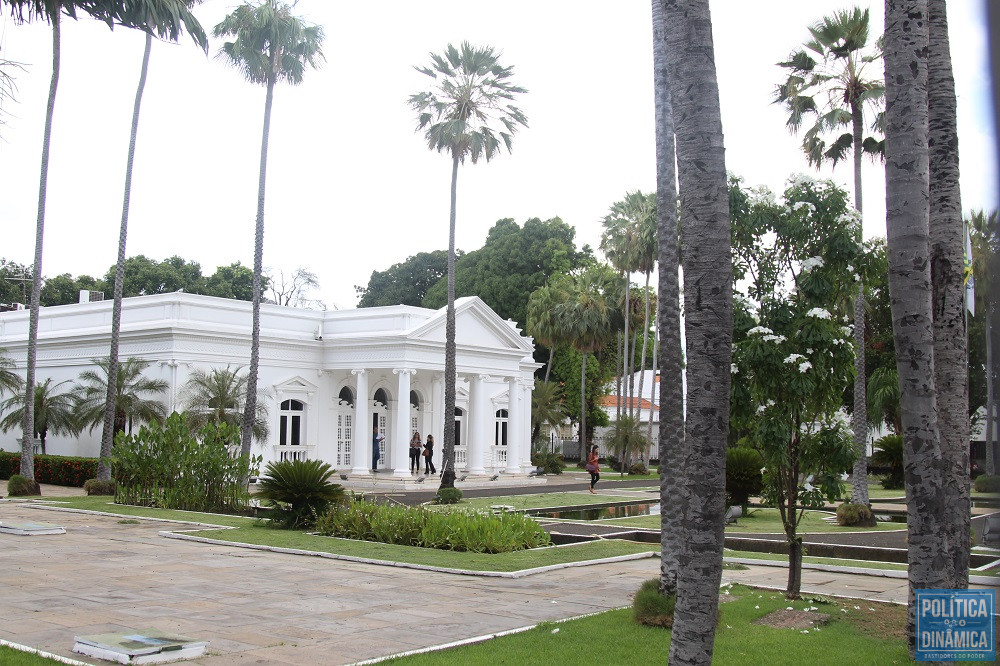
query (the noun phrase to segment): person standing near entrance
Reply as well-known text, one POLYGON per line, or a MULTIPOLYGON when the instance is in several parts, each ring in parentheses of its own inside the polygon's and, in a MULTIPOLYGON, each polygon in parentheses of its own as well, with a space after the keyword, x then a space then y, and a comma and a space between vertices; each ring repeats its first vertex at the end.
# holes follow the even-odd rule
POLYGON ((380 444, 384 439, 384 435, 380 434, 377 425, 373 429, 373 439, 372 462, 372 471, 375 472, 377 468, 377 465, 380 459, 380 444))
POLYGON ((598 446, 594 445, 591 450, 587 460, 586 469, 590 474, 591 478, 589 492, 596 495, 594 488, 595 484, 600 478, 598 462, 598 446))
POLYGON ((433 436, 429 434, 423 449, 423 455, 425 462, 425 475, 433 474, 437 474, 436 469, 432 460, 433 455, 434 441, 433 436))
POLYGON ((420 473, 420 459, 422 447, 421 441, 421 437, 418 431, 415 431, 412 436, 409 446, 409 451, 410 467, 411 473, 420 473))

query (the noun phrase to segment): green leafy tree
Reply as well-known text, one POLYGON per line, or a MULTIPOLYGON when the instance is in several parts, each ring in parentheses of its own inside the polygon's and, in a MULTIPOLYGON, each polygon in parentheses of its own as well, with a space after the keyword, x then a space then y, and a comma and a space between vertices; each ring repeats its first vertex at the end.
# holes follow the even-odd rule
POLYGON ((542 425, 547 424, 553 428, 558 428, 565 418, 565 412, 561 387, 554 382, 545 381, 536 383, 532 392, 532 409, 531 413, 532 429, 531 441, 534 443, 537 439, 542 425))
POLYGON ((851 330, 837 322, 830 311, 855 291, 858 278, 855 266, 860 256, 860 215, 850 205, 846 194, 832 183, 800 177, 792 179, 780 204, 765 190, 754 191, 745 205, 733 209, 734 226, 742 229, 733 250, 747 264, 751 278, 745 294, 737 294, 758 318, 758 324, 734 345, 733 371, 738 379, 732 383, 732 418, 763 455, 768 477, 767 498, 778 506, 789 547, 788 599, 800 597, 802 541, 796 530, 806 507, 818 507, 841 496, 840 475, 855 459, 846 416, 840 410, 844 390, 854 378, 854 355, 851 345, 851 330))
POLYGON ((997 385, 1000 380, 1000 349, 994 340, 994 321, 1000 313, 994 277, 997 273, 997 259, 1000 255, 1000 226, 997 211, 980 211, 972 211, 966 223, 969 231, 972 248, 972 277, 975 295, 974 307, 976 315, 969 317, 969 370, 970 412, 974 412, 981 406, 986 407, 986 475, 995 475, 997 470, 994 435, 998 406, 997 401, 1000 396, 997 385))
POLYGON ((210 296, 246 301, 252 300, 253 294, 252 287, 253 271, 239 262, 236 262, 227 266, 219 266, 213 274, 205 279, 203 293, 210 296))
POLYGON ((307 66, 316 67, 323 56, 321 48, 324 36, 322 27, 308 24, 292 13, 294 6, 271 0, 263 0, 257 4, 245 3, 238 7, 213 29, 216 37, 234 37, 233 41, 223 43, 219 57, 238 69, 250 83, 266 86, 257 201, 253 279, 253 302, 251 353, 246 403, 241 431, 242 455, 249 456, 256 411, 260 334, 260 306, 262 291, 262 269, 266 170, 271 112, 275 85, 279 80, 294 85, 301 83, 307 66))
POLYGON ((358 308, 397 305, 421 306, 430 288, 441 280, 447 273, 447 253, 444 249, 431 252, 421 252, 407 258, 404 262, 396 263, 384 271, 373 271, 366 287, 355 286, 360 297, 358 308))
MULTIPOLYGON (((115 434, 122 432, 132 433, 134 423, 162 423, 166 415, 166 410, 162 402, 150 396, 164 393, 168 388, 167 381, 145 377, 143 373, 153 361, 130 357, 118 365, 117 372, 115 407, 115 434)), ((86 370, 79 375, 79 380, 72 390, 78 419, 81 427, 92 431, 99 426, 103 426, 105 401, 107 393, 109 362, 107 358, 90 359, 96 368, 86 370)))
MULTIPOLYGON (((882 159, 884 152, 884 117, 881 110, 884 102, 885 86, 877 70, 882 58, 880 45, 869 40, 869 11, 855 7, 824 18, 808 29, 813 38, 779 65, 789 71, 786 81, 775 90, 775 102, 784 105, 789 113, 787 126, 794 134, 809 119, 814 123, 804 134, 802 147, 811 165, 819 167, 828 161, 835 165, 849 154, 853 154, 855 207, 860 212, 862 208, 862 154, 867 153, 875 159, 882 159), (872 133, 865 137, 866 116, 872 133), (838 134, 829 144, 825 139, 830 133, 838 134)), ((861 453, 853 472, 852 502, 868 505, 866 451, 867 417, 866 413, 865 322, 864 285, 859 287, 855 305, 855 336, 856 360, 853 410, 855 443, 861 453)))
MULTIPOLYGON (((249 381, 247 373, 241 373, 241 368, 214 368, 207 371, 200 369, 193 370, 183 389, 182 398, 185 404, 185 414, 192 430, 199 430, 209 423, 236 425, 241 424, 245 407, 249 381)), ((252 430, 254 441, 265 442, 269 433, 268 411, 265 399, 267 394, 259 390, 255 406, 256 414, 252 430)))
POLYGON ((43 132, 36 228, 35 249, 33 263, 28 335, 23 432, 21 443, 21 475, 34 481, 34 465, 32 440, 33 426, 33 399, 37 350, 38 317, 41 298, 42 257, 49 157, 53 119, 60 67, 60 21, 63 13, 75 19, 77 8, 112 27, 118 25, 139 29, 176 40, 182 25, 198 24, 183 0, 161 0, 146 2, 102 0, 6 0, 16 22, 44 20, 52 26, 53 62, 43 132))
POLYGON ((41 296, 41 305, 44 307, 77 303, 79 299, 79 291, 84 290, 105 292, 105 284, 88 275, 82 275, 78 278, 66 273, 49 278, 43 278, 43 286, 41 296))
MULTIPOLYGON (((70 382, 64 381, 53 385, 51 377, 35 386, 34 403, 34 437, 39 438, 42 455, 46 453, 46 441, 49 434, 77 436, 81 429, 77 421, 73 397, 70 392, 59 392, 55 389, 70 382)), ((5 433, 18 427, 23 421, 24 403, 20 395, 15 395, 0 403, 0 411, 4 416, 0 423, 0 429, 5 433)))
POLYGON ((23 381, 19 375, 15 372, 16 364, 8 355, 6 348, 0 348, 0 397, 6 392, 18 393, 22 385, 23 381))
POLYGON ((32 279, 30 267, 4 258, 0 258, 0 303, 7 304, 28 302, 28 296, 32 279))
MULTIPOLYGON (((188 261, 176 255, 160 261, 153 260, 141 254, 126 259, 123 268, 122 295, 126 297, 177 292, 202 293, 204 279, 199 262, 188 261)), ((104 278, 105 285, 114 285, 117 266, 111 266, 104 278)))
POLYGON ((557 345, 564 342, 564 331, 561 326, 561 321, 556 315, 556 306, 566 300, 566 291, 569 285, 568 278, 565 274, 560 273, 555 275, 545 284, 535 289, 529 297, 526 314, 527 319, 526 332, 533 337, 535 341, 549 348, 549 354, 543 382, 548 383, 551 375, 553 360, 557 345))
MULTIPOLYGON (((133 109, 126 163, 123 201, 118 243, 118 251, 112 286, 112 312, 108 383, 97 475, 98 481, 108 481, 112 478, 110 465, 115 425, 115 406, 117 369, 118 364, 124 272, 126 257, 126 246, 135 150, 141 103, 147 77, 153 37, 153 30, 147 29, 144 49, 133 109)), ((188 9, 196 0, 183 0, 171 10, 185 10, 178 15, 181 19, 169 34, 173 42, 179 38, 181 22, 198 46, 208 53, 208 40, 203 28, 188 9)), ((164 9, 163 0, 137 0, 132 3, 132 11, 145 17, 146 23, 164 9)))
MULTIPOLYGON (((447 272, 445 368, 445 415, 455 411, 456 357, 455 328, 455 241, 457 178, 459 165, 468 159, 475 165, 481 158, 489 161, 499 152, 501 143, 510 151, 513 137, 519 126, 527 126, 527 118, 513 103, 516 96, 527 91, 510 83, 514 68, 500 66, 497 54, 491 46, 475 47, 465 41, 457 48, 448 43, 443 55, 431 53, 431 67, 416 67, 418 71, 434 80, 434 89, 410 95, 409 104, 418 114, 417 131, 423 131, 430 150, 448 153, 452 160, 448 261, 447 272)), ((441 488, 454 487, 454 421, 450 417, 445 419, 441 488)))

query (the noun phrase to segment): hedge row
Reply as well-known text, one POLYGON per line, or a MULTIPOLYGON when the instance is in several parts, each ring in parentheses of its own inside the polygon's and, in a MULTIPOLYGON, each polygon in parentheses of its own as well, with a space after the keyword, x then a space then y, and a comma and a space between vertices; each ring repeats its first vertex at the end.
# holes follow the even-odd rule
MULTIPOLYGON (((96 478, 98 460, 94 458, 47 455, 38 454, 34 457, 35 475, 35 480, 40 483, 65 486, 82 487, 85 481, 92 478, 96 478)), ((20 453, 0 451, 0 479, 9 479, 11 475, 20 473, 20 453)))

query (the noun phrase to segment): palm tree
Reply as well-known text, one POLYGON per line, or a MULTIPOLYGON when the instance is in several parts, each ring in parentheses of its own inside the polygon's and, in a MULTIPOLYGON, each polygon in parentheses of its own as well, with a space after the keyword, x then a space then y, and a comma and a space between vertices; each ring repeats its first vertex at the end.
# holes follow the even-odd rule
MULTIPOLYGON (((527 91, 509 82, 514 68, 499 65, 499 55, 491 46, 475 47, 464 41, 458 48, 449 43, 443 55, 431 53, 431 66, 415 68, 435 80, 435 89, 410 95, 409 104, 418 114, 417 131, 423 130, 429 149, 449 153, 452 160, 450 203, 445 356, 445 415, 453 414, 455 409, 456 372, 455 313, 455 239, 458 166, 468 158, 475 165, 482 157, 488 162, 499 152, 501 143, 510 151, 513 137, 520 126, 527 126, 527 118, 513 103, 516 96, 527 91), (495 129, 498 123, 504 129, 495 129)), ((444 418, 443 472, 441 478, 441 488, 454 487, 454 418, 444 418)))
MULTIPOLYGON (((199 430, 209 422, 241 425, 244 412, 249 381, 248 374, 241 374, 241 368, 232 369, 226 368, 214 368, 208 371, 197 369, 193 371, 185 385, 183 393, 187 419, 192 430, 199 430)), ((259 391, 255 403, 256 414, 252 430, 253 439, 259 442, 265 441, 269 435, 268 412, 264 392, 259 391)))
POLYGON ((544 381, 536 384, 532 392, 532 409, 531 413, 532 427, 532 434, 531 438, 532 444, 537 439, 542 425, 547 424, 553 428, 558 428, 564 419, 565 415, 560 386, 553 382, 544 381))
MULTIPOLYGON (((146 423, 153 422, 162 423, 166 415, 166 409, 162 403, 146 396, 162 393, 168 389, 168 383, 163 380, 146 378, 143 373, 153 362, 130 356, 117 366, 114 427, 116 435, 121 432, 131 433, 135 422, 146 423)), ((82 372, 73 390, 76 410, 81 428, 86 427, 91 431, 103 425, 110 361, 107 357, 91 359, 96 368, 82 372)))
POLYGON ((681 463, 684 445, 683 382, 683 367, 680 333, 679 257, 677 227, 677 200, 673 118, 671 104, 665 36, 663 0, 652 0, 655 123, 657 176, 657 237, 659 269, 657 318, 660 343, 657 364, 660 369, 660 403, 659 426, 658 451, 660 474, 661 508, 674 507, 674 510, 661 510, 661 561, 660 592, 667 596, 676 594, 678 567, 678 546, 682 541, 683 520, 679 509, 677 483, 683 476, 681 463))
POLYGON ((241 454, 249 457, 257 410, 256 405, 259 360, 261 284, 264 220, 265 187, 269 132, 274 86, 280 80, 296 85, 301 83, 306 66, 316 67, 323 56, 321 49, 324 36, 322 26, 308 25, 292 13, 293 5, 282 4, 274 0, 263 0, 258 4, 243 3, 212 30, 215 37, 234 36, 235 40, 223 44, 218 56, 239 70, 249 82, 266 86, 256 216, 252 312, 252 340, 246 403, 241 428, 241 454))
POLYGON ((880 367, 873 371, 867 383, 867 410, 869 414, 876 414, 880 416, 876 425, 885 424, 890 426, 894 434, 901 435, 902 429, 900 411, 900 400, 898 376, 895 367, 880 367))
POLYGON ((16 21, 46 20, 52 25, 53 53, 53 64, 48 95, 42 145, 33 273, 30 307, 24 399, 25 405, 22 429, 20 474, 29 479, 34 480, 33 449, 33 400, 37 351, 37 335, 41 285, 44 227, 49 156, 53 118, 60 66, 60 20, 63 13, 75 19, 77 7, 108 24, 109 28, 116 24, 155 32, 161 36, 176 35, 182 22, 186 25, 191 14, 181 0, 160 0, 156 5, 144 6, 134 2, 122 0, 6 0, 16 21))
MULTIPOLYGON (((50 378, 35 386, 33 406, 35 435, 40 441, 41 453, 46 454, 46 439, 49 432, 59 435, 77 435, 81 431, 77 422, 72 394, 68 392, 59 393, 55 391, 58 387, 68 383, 68 379, 53 386, 50 378)), ((0 412, 7 412, 0 422, 0 430, 7 432, 18 427, 23 422, 24 402, 20 395, 15 395, 0 403, 0 412)))
POLYGON ((610 328, 611 314, 606 293, 609 286, 609 276, 597 266, 577 275, 566 293, 567 299, 556 306, 556 315, 560 322, 560 326, 575 349, 581 353, 581 404, 579 441, 581 456, 586 450, 586 368, 588 355, 599 350, 606 342, 610 328))
MULTIPOLYGON (((813 39, 779 65, 789 71, 788 79, 775 90, 775 103, 784 104, 789 113, 787 126, 791 132, 798 132, 808 116, 814 123, 805 133, 802 146, 810 164, 818 168, 828 161, 835 165, 849 153, 853 154, 855 209, 862 212, 862 156, 865 152, 875 159, 883 159, 884 139, 879 138, 884 131, 884 117, 881 110, 885 95, 884 81, 879 77, 870 78, 865 70, 882 59, 879 43, 869 44, 869 11, 855 7, 828 16, 809 28, 813 39), (831 132, 840 134, 828 145, 823 136, 831 132), (873 134, 865 137, 866 114, 873 134)), ((852 502, 868 504, 866 443, 867 425, 865 377, 865 309, 863 284, 859 284, 854 312, 856 353, 853 419, 855 445, 860 454, 854 466, 852 478, 852 502)))
POLYGON ((537 342, 549 347, 549 357, 543 382, 549 381, 556 346, 561 342, 561 331, 557 319, 554 315, 554 306, 565 298, 561 276, 553 276, 548 283, 539 287, 532 292, 528 299, 526 330, 537 342))
MULTIPOLYGON (((111 470, 109 463, 113 443, 117 368, 118 362, 122 298, 128 222, 135 148, 141 102, 147 76, 153 35, 151 30, 147 30, 144 51, 135 98, 127 157, 121 222, 113 290, 113 301, 108 391, 106 398, 101 444, 101 452, 98 464, 97 480, 111 480, 111 470)), ((188 13, 181 17, 192 39, 207 53, 208 41, 203 29, 193 15, 188 13)), ((147 0, 135 4, 136 11, 154 11, 159 0, 147 0)), ((184 0, 187 7, 201 0, 184 0)))
POLYGON ((885 21, 886 115, 886 180, 887 240, 896 365, 900 384, 904 453, 904 468, 908 513, 908 558, 909 604, 907 634, 912 655, 914 643, 915 611, 913 602, 915 589, 946 588, 950 580, 940 561, 947 556, 945 495, 940 492, 943 484, 942 453, 939 442, 934 361, 934 341, 929 239, 929 179, 927 69, 926 51, 928 35, 926 3, 887 0, 885 21))
POLYGON ((972 269, 975 287, 976 315, 985 319, 986 381, 986 474, 996 475, 995 446, 995 428, 998 392, 996 384, 1000 376, 1000 370, 997 366, 1000 359, 1000 349, 994 349, 993 323, 1000 309, 997 304, 995 281, 996 268, 995 264, 1000 256, 1000 225, 997 211, 980 211, 972 211, 967 223, 972 241, 973 264, 972 269))
POLYGON ((968 416, 968 338, 966 332, 964 294, 964 261, 965 239, 960 197, 955 86, 951 60, 945 0, 927 0, 929 43, 927 62, 928 128, 930 219, 929 224, 934 302, 934 364, 938 411, 938 422, 944 465, 946 504, 950 575, 949 589, 967 588, 970 541, 970 424, 968 416))
POLYGON ((14 393, 19 393, 23 382, 20 376, 16 374, 13 370, 16 366, 13 360, 7 356, 7 352, 6 348, 0 348, 0 396, 7 391, 14 393))
POLYGON ((672 663, 711 663, 716 624, 722 561, 724 504, 724 466, 728 434, 732 344, 732 296, 731 233, 721 116, 708 0, 665 0, 664 28, 670 95, 675 128, 685 277, 684 303, 687 355, 687 411, 683 479, 679 486, 679 506, 685 526, 684 543, 680 551, 677 599, 669 658, 672 663))

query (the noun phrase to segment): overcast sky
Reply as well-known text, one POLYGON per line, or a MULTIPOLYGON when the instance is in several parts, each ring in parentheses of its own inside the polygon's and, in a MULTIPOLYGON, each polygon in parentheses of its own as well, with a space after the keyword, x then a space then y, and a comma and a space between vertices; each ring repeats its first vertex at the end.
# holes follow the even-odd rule
MULTIPOLYGON (((291 270, 302 265, 319 275, 322 300, 342 308, 356 305, 354 285, 414 253, 447 248, 450 159, 427 149, 407 103, 408 94, 426 89, 429 79, 414 70, 451 41, 490 44, 502 51, 502 64, 514 66, 515 81, 530 91, 519 101, 530 122, 514 139, 513 153, 459 171, 457 246, 467 251, 480 247, 497 218, 559 217, 576 228, 578 242, 596 247, 606 209, 631 189, 653 190, 655 173, 650 3, 637 1, 508 0, 505 4, 457 1, 373 3, 300 0, 297 12, 324 27, 326 64, 297 87, 276 87, 270 139, 265 224, 264 266, 291 270)), ((237 260, 251 267, 264 88, 251 85, 215 57, 220 42, 213 40, 208 58, 185 36, 179 44, 154 43, 139 129, 127 252, 162 259, 174 254, 201 263, 204 274, 237 260)), ((62 63, 51 150, 43 274, 102 275, 115 260, 130 119, 143 46, 143 34, 83 19, 63 22, 62 63)), ((795 137, 786 132, 784 111, 769 102, 783 71, 775 65, 809 37, 805 26, 849 3, 824 0, 749 2, 712 2, 728 170, 780 193, 789 174, 809 170, 795 137)), ((17 103, 7 103, 0 141, 0 257, 30 264, 33 254, 42 127, 51 63, 51 32, 46 24, 18 26, 0 17, 0 57, 24 63, 29 70, 17 74, 17 103)), ((997 207, 984 5, 981 0, 949 2, 951 43, 958 95, 963 209, 997 207)), ((884 169, 865 161, 865 236, 885 235, 884 169)), ((208 0, 195 11, 208 32, 237 4, 232 0, 208 0)), ((850 189, 850 163, 823 173, 850 189)), ((882 2, 870 4, 873 30, 882 29, 882 2)))

